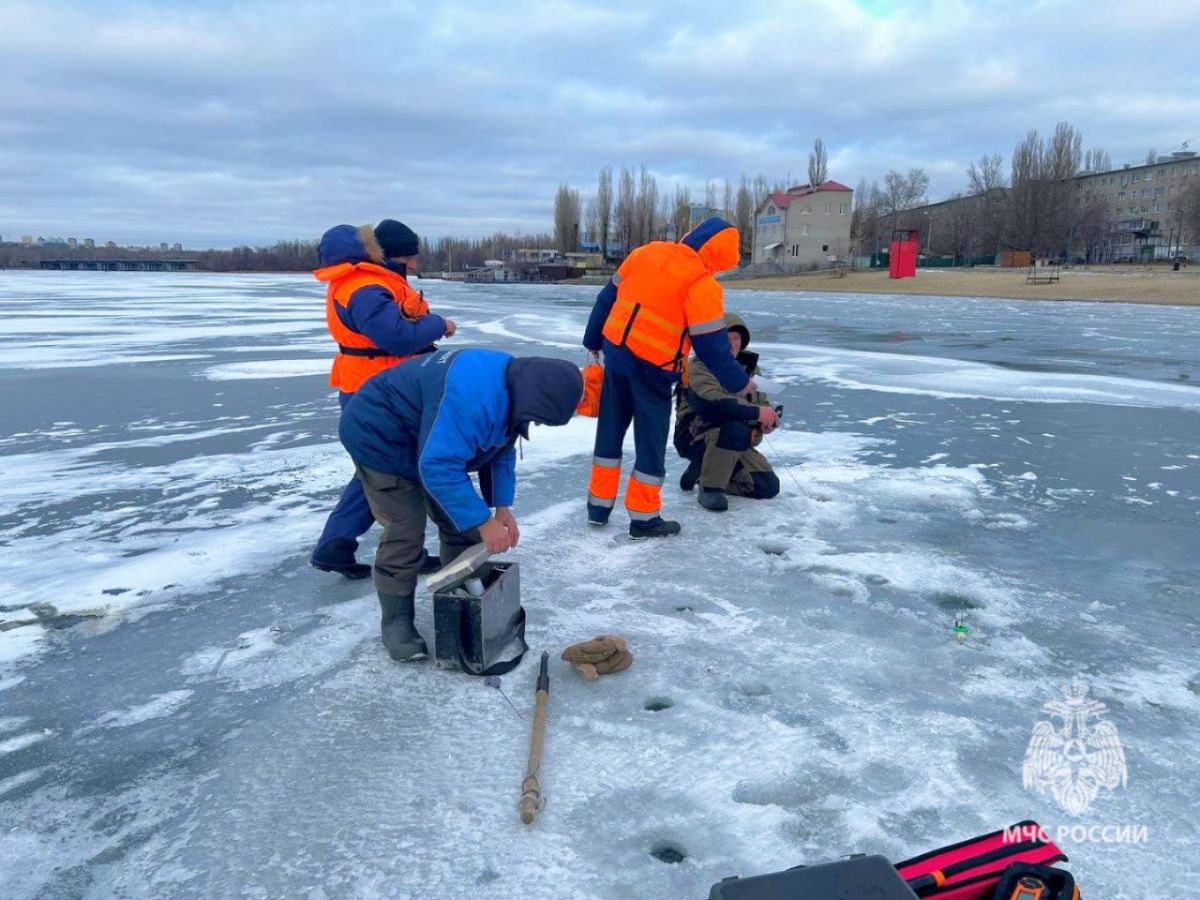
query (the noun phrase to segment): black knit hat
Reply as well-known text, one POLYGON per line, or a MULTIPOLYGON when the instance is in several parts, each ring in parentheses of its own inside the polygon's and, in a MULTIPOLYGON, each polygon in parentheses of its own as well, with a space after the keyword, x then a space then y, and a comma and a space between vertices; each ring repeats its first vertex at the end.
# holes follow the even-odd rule
POLYGON ((386 257, 405 257, 419 255, 419 239, 416 233, 406 225, 396 220, 390 219, 385 219, 378 224, 373 231, 386 257))

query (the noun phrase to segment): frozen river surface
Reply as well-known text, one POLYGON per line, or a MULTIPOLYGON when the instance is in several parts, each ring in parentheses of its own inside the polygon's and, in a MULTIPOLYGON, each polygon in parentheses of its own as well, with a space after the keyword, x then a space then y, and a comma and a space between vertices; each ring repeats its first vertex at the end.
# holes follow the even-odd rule
MULTIPOLYGON (((784 383, 785 425, 767 451, 781 467, 782 496, 712 516, 675 488, 681 462, 670 459, 665 511, 685 524, 680 539, 637 545, 585 525, 583 507, 593 420, 535 432, 518 467, 521 577, 532 649, 553 652, 553 692, 543 784, 550 803, 534 828, 520 826, 515 810, 529 724, 478 679, 389 661, 380 649, 372 588, 311 570, 305 557, 350 467, 335 437, 337 404, 325 382, 329 356, 321 288, 311 277, 0 273, 0 893, 8 898, 207 897, 456 897, 703 898, 714 881, 870 851, 897 859, 1020 820, 1142 834, 1139 842, 1065 841, 1085 898, 1199 898, 1200 676, 1197 593, 1200 563, 1200 309, 869 296, 732 293, 728 305, 747 318, 766 374, 784 383), (1022 765, 1034 724, 1075 675, 1102 701, 1124 748, 1128 779, 1076 817, 1022 784, 1022 765), (637 658, 630 672, 587 685, 556 659, 565 645, 606 630, 626 634, 637 658), (649 850, 669 841, 687 858, 665 864, 649 850), (973 629, 961 646, 951 635, 956 615, 973 629)), ((574 358, 594 289, 424 283, 434 306, 460 322, 453 342, 574 358)), ((503 685, 522 715, 531 709, 534 653, 503 685)), ((432 632, 428 602, 419 600, 419 626, 432 632)))

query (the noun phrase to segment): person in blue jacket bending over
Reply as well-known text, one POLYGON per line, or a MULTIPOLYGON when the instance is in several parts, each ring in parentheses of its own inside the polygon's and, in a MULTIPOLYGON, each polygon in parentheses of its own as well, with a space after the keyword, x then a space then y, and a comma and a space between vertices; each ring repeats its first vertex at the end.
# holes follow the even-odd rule
POLYGON ((529 437, 529 424, 564 425, 575 413, 584 393, 580 368, 566 360, 515 356, 488 349, 441 350, 379 373, 364 383, 345 408, 340 422, 340 439, 355 463, 371 512, 384 528, 374 560, 374 579, 380 601, 382 642, 393 660, 412 660, 427 656, 427 646, 414 624, 415 591, 423 554, 427 514, 439 529, 442 560, 449 562, 475 543, 484 542, 493 554, 518 544, 519 530, 511 509, 515 497, 516 440, 529 437), (470 475, 477 472, 481 495, 474 488, 470 475))

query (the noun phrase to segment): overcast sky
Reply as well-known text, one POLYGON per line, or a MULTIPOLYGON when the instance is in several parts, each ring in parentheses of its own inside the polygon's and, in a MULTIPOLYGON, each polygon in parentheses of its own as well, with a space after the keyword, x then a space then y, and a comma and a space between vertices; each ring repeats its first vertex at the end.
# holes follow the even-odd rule
POLYGON ((804 182, 808 150, 818 134, 830 150, 829 175, 848 184, 918 165, 929 171, 933 200, 962 187, 967 164, 984 152, 1008 153, 1030 127, 1048 133, 1063 118, 1078 126, 1088 147, 1108 149, 1116 163, 1142 160, 1151 146, 1165 153, 1189 139, 1200 150, 1200 4, 1195 0, 1132 2, 907 2, 832 0, 799 3, 615 2, 440 3, 212 2, 0 2, 0 236, 53 235, 219 247, 317 236, 332 224, 398 217, 428 237, 550 230, 554 187, 563 179, 589 195, 601 166, 646 165, 664 189, 753 174, 804 182))

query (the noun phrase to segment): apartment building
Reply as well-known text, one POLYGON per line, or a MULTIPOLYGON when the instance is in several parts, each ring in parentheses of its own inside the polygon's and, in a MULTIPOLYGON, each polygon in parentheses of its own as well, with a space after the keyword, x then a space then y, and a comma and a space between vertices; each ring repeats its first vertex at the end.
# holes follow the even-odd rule
POLYGON ((1200 236, 1187 234, 1181 202, 1187 189, 1200 182, 1200 159, 1194 151, 1179 151, 1166 156, 1159 156, 1155 162, 1099 173, 1082 172, 1075 179, 1075 204, 1080 214, 1088 213, 1103 219, 1107 236, 1085 249, 1077 236, 1073 249, 1077 253, 1089 248, 1096 261, 1118 261, 1166 259, 1180 246, 1186 252, 1189 245, 1200 241, 1200 236))

